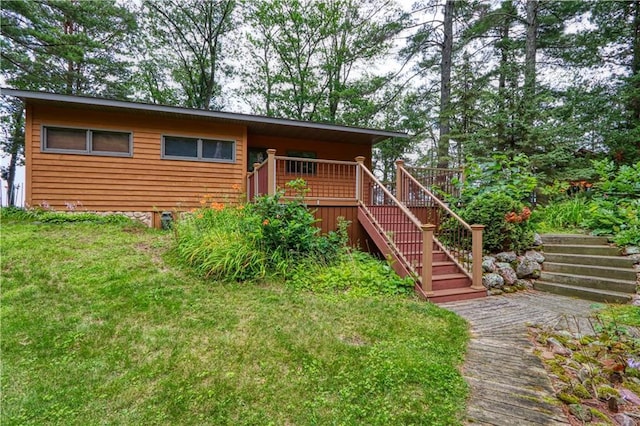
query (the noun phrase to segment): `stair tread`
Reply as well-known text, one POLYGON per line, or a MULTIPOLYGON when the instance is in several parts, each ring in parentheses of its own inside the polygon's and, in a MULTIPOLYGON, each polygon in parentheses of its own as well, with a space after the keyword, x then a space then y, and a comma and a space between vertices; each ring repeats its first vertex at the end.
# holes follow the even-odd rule
MULTIPOLYGON (((626 257, 617 255, 618 256, 596 255, 583 254, 561 253, 544 253, 545 257, 548 256, 559 256, 574 257, 578 257, 586 259, 596 258, 605 260, 606 259, 627 259, 626 257)), ((627 260, 631 263, 630 259, 627 260)), ((606 247, 604 246, 598 246, 601 247, 606 247)))
POLYGON ((469 278, 466 274, 460 273, 451 273, 449 274, 443 274, 433 275, 432 280, 445 280, 450 279, 469 278))
POLYGON ((451 295, 461 294, 474 293, 479 293, 483 292, 486 293, 487 289, 479 289, 477 290, 467 286, 468 287, 464 287, 448 289, 434 290, 432 297, 436 296, 451 295))
POLYGON ((541 274, 546 274, 562 276, 568 276, 577 278, 581 279, 594 280, 609 282, 623 283, 625 284, 634 283, 635 285, 636 281, 634 280, 624 280, 612 278, 598 277, 583 275, 566 273, 558 272, 551 272, 543 270, 541 274))
POLYGON ((593 265, 581 264, 571 263, 553 262, 545 261, 543 265, 568 265, 576 267, 580 267, 591 268, 602 270, 610 270, 626 272, 636 272, 632 267, 625 268, 621 267, 614 267, 598 265, 593 265))
POLYGON ((609 290, 597 289, 585 287, 572 286, 572 285, 556 283, 552 281, 548 281, 540 279, 536 281, 536 284, 544 284, 558 287, 565 288, 569 290, 575 290, 577 289, 588 293, 608 295, 613 295, 621 297, 630 298, 635 293, 627 293, 609 290))
POLYGON ((591 248, 597 248, 595 247, 604 248, 617 248, 617 247, 613 245, 603 244, 544 244, 544 247, 562 247, 591 248))

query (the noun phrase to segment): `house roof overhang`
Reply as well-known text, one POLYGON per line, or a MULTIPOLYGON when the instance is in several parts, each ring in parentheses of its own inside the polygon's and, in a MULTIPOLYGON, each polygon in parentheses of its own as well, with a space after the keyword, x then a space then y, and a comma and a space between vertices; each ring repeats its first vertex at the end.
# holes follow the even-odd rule
POLYGON ((19 98, 23 101, 68 107, 85 108, 109 111, 125 111, 133 113, 163 115, 170 117, 209 120, 221 123, 226 123, 246 126, 249 134, 316 140, 336 141, 363 144, 372 144, 391 138, 409 138, 408 134, 399 132, 294 120, 255 115, 179 107, 90 97, 49 93, 2 88, 0 94, 19 98))

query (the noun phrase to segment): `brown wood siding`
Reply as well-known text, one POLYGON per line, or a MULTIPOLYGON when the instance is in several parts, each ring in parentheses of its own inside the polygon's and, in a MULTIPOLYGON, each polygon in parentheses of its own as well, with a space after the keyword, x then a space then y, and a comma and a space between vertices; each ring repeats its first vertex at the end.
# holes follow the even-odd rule
POLYGON ((253 148, 276 149, 276 156, 287 156, 287 151, 302 151, 315 152, 318 159, 336 160, 343 161, 355 161, 356 156, 364 156, 366 165, 370 168, 372 151, 371 145, 356 144, 350 143, 347 139, 343 142, 331 142, 315 140, 308 140, 285 138, 280 138, 271 136, 255 135, 250 134, 248 137, 248 147, 253 148))
POLYGON ((238 125, 222 125, 211 121, 186 118, 182 120, 149 113, 131 114, 117 112, 47 106, 43 104, 28 105, 27 138, 27 203, 32 206, 47 203, 56 209, 65 210, 65 203, 80 203, 84 209, 102 211, 130 211, 183 210, 200 206, 199 202, 204 194, 210 194, 215 201, 236 202, 244 188, 246 172, 246 127, 238 125), (133 157, 123 157, 41 152, 41 130, 43 125, 129 131, 133 133, 133 157), (195 136, 236 141, 236 162, 232 163, 161 159, 161 139, 162 135, 195 136))

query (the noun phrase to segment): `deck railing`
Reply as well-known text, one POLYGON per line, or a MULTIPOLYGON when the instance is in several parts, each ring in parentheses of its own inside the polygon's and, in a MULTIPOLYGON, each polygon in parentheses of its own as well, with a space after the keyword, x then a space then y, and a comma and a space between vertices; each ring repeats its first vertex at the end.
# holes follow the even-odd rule
POLYGON ((364 157, 355 158, 358 163, 359 187, 358 191, 360 207, 366 211, 369 218, 380 234, 384 234, 397 259, 401 261, 406 269, 410 271, 419 282, 423 293, 427 296, 432 295, 433 231, 432 225, 424 225, 411 212, 407 207, 402 204, 386 186, 376 178, 373 174, 363 163, 364 157), (411 258, 411 254, 417 254, 421 256, 420 263, 411 258), (379 218, 385 218, 384 226, 379 222, 379 218), (417 262, 422 266, 418 274, 417 262))
POLYGON ((357 163, 348 161, 325 160, 282 156, 276 156, 276 150, 269 149, 267 159, 262 164, 254 163, 254 171, 247 174, 247 189, 248 199, 252 200, 256 195, 274 194, 279 190, 284 191, 283 198, 296 197, 295 189, 286 187, 286 183, 298 179, 303 179, 307 185, 305 197, 308 203, 348 203, 356 205, 357 199, 356 189, 357 185, 357 163))
POLYGON ((473 288, 482 288, 482 235, 483 225, 469 225, 453 211, 441 200, 404 168, 403 160, 396 161, 397 170, 396 197, 416 216, 424 223, 434 225, 434 241, 472 280, 473 288))
POLYGON ((417 180, 424 187, 432 191, 456 197, 460 195, 460 185, 464 180, 464 169, 460 168, 455 169, 451 169, 427 167, 413 167, 405 166, 405 170, 417 180))

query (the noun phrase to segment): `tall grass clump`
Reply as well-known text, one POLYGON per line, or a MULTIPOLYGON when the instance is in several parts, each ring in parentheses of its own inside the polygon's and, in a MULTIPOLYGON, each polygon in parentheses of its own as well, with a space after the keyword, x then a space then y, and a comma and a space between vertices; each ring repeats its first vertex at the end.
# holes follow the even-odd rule
POLYGON ((588 205, 589 201, 587 197, 577 195, 570 198, 553 202, 545 206, 536 208, 532 213, 531 219, 538 231, 544 233, 558 231, 565 232, 567 231, 578 230, 589 215, 588 205))

